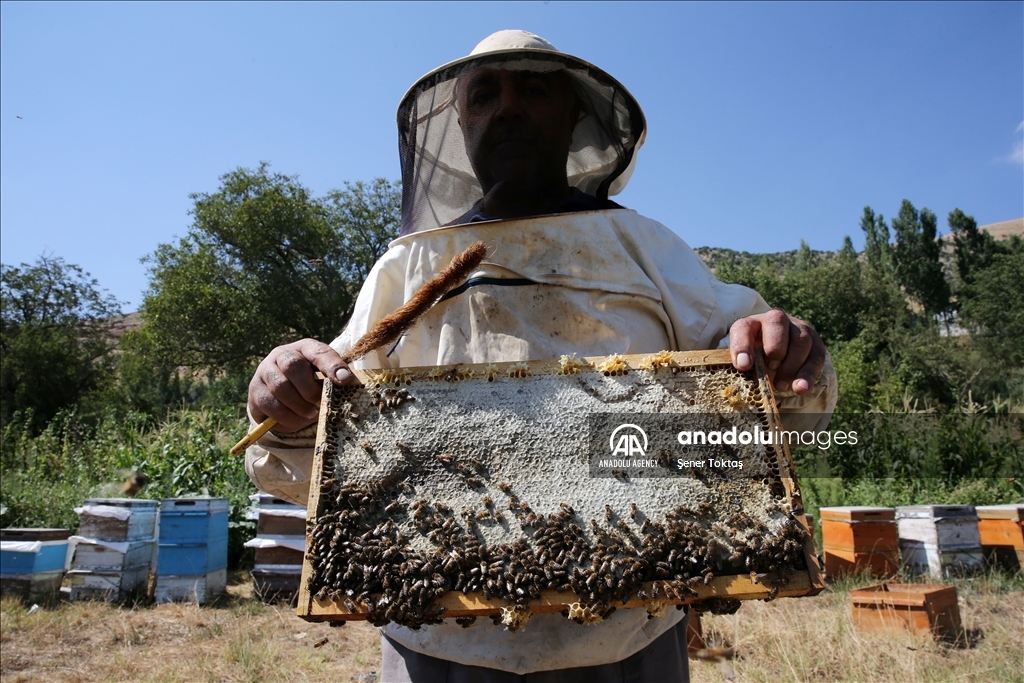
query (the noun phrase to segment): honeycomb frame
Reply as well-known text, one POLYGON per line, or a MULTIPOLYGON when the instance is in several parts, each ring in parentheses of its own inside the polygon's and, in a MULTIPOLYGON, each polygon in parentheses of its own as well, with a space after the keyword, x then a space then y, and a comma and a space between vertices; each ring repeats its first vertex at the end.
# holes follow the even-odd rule
POLYGON ((568 374, 563 360, 456 365, 354 373, 361 384, 338 388, 325 381, 307 518, 307 544, 297 614, 310 622, 367 619, 378 626, 392 621, 415 628, 447 618, 493 617, 496 624, 513 612, 524 626, 529 613, 560 612, 579 623, 594 623, 618 608, 646 608, 651 615, 663 615, 665 606, 688 604, 715 611, 735 610, 739 600, 814 595, 824 588, 806 522, 790 453, 785 443, 764 447, 765 478, 736 482, 662 478, 647 480, 618 476, 594 478, 592 468, 584 468, 577 429, 552 430, 551 425, 581 425, 581 411, 650 412, 654 405, 672 415, 686 410, 686 386, 696 408, 773 429, 782 425, 760 354, 751 372, 739 373, 725 350, 580 358, 568 374), (555 448, 568 441, 563 458, 536 457, 536 440, 524 446, 518 434, 538 435, 534 420, 544 414, 555 448), (708 491, 705 501, 694 497, 701 485, 708 491))

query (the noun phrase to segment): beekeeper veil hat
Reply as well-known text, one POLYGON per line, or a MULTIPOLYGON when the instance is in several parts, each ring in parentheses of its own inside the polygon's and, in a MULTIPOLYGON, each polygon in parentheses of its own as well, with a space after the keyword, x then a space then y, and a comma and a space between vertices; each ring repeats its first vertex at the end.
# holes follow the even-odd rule
POLYGON ((592 64, 557 50, 550 42, 526 31, 506 30, 492 34, 479 43, 468 56, 435 69, 413 85, 401 101, 397 114, 403 187, 401 234, 442 226, 465 214, 484 195, 469 160, 459 123, 456 89, 458 78, 482 66, 495 69, 540 72, 564 71, 570 78, 582 113, 573 135, 566 168, 568 184, 602 200, 621 191, 629 179, 645 135, 645 119, 637 102, 619 82, 592 64))

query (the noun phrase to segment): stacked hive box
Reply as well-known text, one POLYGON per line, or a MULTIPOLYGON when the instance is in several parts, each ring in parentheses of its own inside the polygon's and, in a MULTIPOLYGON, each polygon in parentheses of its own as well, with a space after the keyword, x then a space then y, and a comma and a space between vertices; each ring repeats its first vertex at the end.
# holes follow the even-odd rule
POLYGON ((1024 506, 1012 504, 1008 505, 980 506, 976 508, 981 546, 986 557, 992 564, 1024 570, 1024 506))
POLYGON ((915 574, 926 573, 935 578, 942 578, 951 574, 971 573, 982 569, 983 562, 976 510, 974 506, 960 505, 923 505, 896 508, 896 514, 899 536, 899 543, 904 568, 915 574))
POLYGON ((912 584, 882 584, 850 591, 854 625, 859 630, 867 632, 907 631, 924 635, 930 634, 944 638, 956 638, 962 630, 955 586, 912 584))
POLYGON ((157 500, 101 499, 86 499, 82 507, 75 509, 80 517, 79 535, 70 538, 74 547, 72 569, 68 574, 72 600, 99 599, 110 601, 121 601, 144 595, 148 589, 148 581, 155 553, 157 500))
POLYGON ((11 528, 0 530, 0 594, 17 596, 26 601, 37 601, 59 591, 64 574, 70 532, 66 529, 24 529, 11 528))
POLYGON ((899 546, 893 508, 853 506, 820 508, 819 513, 822 532, 822 541, 825 563, 825 571, 828 576, 837 576, 848 573, 868 572, 873 576, 879 577, 896 574, 898 568, 899 546))
POLYGON ((160 529, 156 584, 156 601, 160 603, 174 601, 194 601, 202 604, 225 591, 227 574, 228 500, 223 498, 184 498, 162 500, 160 507, 160 529))
POLYGON ((287 502, 267 494, 258 494, 251 497, 258 502, 258 508, 250 511, 249 517, 257 519, 257 537, 247 542, 245 546, 255 548, 255 566, 251 573, 254 581, 254 593, 260 599, 267 602, 280 599, 291 601, 297 595, 300 584, 305 544, 305 508, 287 502))

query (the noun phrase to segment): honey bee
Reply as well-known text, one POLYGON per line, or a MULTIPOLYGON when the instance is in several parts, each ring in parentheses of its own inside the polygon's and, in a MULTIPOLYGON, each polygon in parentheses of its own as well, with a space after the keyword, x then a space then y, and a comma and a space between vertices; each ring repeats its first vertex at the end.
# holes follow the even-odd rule
POLYGON ((736 675, 728 660, 732 659, 735 655, 735 648, 719 647, 713 647, 697 650, 692 652, 691 656, 699 660, 719 663, 721 672, 724 678, 729 681, 735 680, 736 675))
POLYGON ((482 496, 481 501, 484 506, 489 508, 493 505, 492 501, 490 497, 486 495, 482 496))
POLYGON ((630 503, 630 515, 631 519, 636 519, 639 513, 638 506, 634 503, 630 503))
POLYGON ((511 496, 511 489, 510 485, 506 482, 502 481, 497 484, 497 487, 504 493, 511 496))
POLYGON ((369 441, 363 440, 360 446, 368 453, 373 454, 375 451, 373 447, 369 441))
POLYGON ((606 521, 611 521, 613 516, 613 512, 611 506, 606 504, 605 507, 604 514, 606 521))
POLYGON ((693 653, 694 658, 702 660, 709 660, 714 661, 720 659, 732 660, 735 655, 735 649, 730 647, 711 647, 698 650, 693 653))

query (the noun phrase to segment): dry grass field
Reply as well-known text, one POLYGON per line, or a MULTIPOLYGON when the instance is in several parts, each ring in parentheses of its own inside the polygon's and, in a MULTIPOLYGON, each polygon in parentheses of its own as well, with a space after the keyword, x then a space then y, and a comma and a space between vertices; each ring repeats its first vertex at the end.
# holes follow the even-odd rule
MULTIPOLYGON (((265 605, 251 598, 251 586, 241 579, 217 605, 202 607, 179 604, 120 607, 97 603, 61 603, 29 612, 20 603, 5 598, 0 611, 0 680, 12 683, 43 681, 318 681, 370 683, 381 666, 377 632, 363 622, 336 628, 301 621, 286 605, 265 605)), ((1024 595, 1019 578, 1009 582, 999 575, 955 582, 960 598, 960 612, 971 643, 947 644, 910 634, 868 635, 854 632, 846 590, 869 581, 843 581, 816 597, 745 604, 734 616, 704 615, 705 637, 713 644, 732 646, 737 654, 730 664, 736 681, 1024 681, 1024 595)), ((719 664, 691 661, 691 677, 694 682, 727 681, 719 664)))

